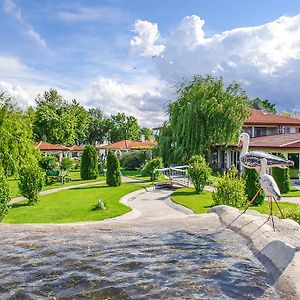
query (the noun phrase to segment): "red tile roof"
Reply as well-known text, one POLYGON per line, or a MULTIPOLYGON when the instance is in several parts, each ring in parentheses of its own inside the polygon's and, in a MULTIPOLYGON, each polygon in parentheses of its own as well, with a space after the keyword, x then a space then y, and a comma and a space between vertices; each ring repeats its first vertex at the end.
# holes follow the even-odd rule
POLYGON ((293 149, 295 150, 299 149, 299 153, 300 151, 300 133, 292 133, 288 134, 281 134, 265 136, 258 137, 254 138, 250 138, 250 148, 272 148, 289 149, 289 150, 293 149))
POLYGON ((294 126, 300 126, 300 119, 293 118, 277 114, 269 113, 265 112, 261 110, 253 109, 251 109, 251 114, 249 118, 243 123, 246 125, 273 125, 294 126))
POLYGON ((139 141, 123 140, 112 144, 111 144, 103 146, 99 146, 98 148, 105 149, 115 149, 113 150, 122 149, 135 149, 144 148, 153 147, 157 144, 155 142, 149 141, 143 141, 145 142, 139 141))
POLYGON ((36 146, 36 148, 37 148, 42 151, 69 151, 69 148, 61 145, 47 143, 47 142, 40 141, 36 146))
POLYGON ((84 147, 82 146, 76 145, 72 145, 74 146, 68 147, 70 151, 83 151, 84 149, 84 147))

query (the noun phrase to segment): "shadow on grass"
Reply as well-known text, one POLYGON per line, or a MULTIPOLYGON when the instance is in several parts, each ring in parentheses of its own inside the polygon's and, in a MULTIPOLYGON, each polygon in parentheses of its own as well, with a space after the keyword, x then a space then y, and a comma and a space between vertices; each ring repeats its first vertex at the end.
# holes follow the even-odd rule
POLYGON ((92 186, 88 186, 73 188, 70 190, 82 190, 97 189, 104 189, 109 188, 111 187, 104 185, 106 186, 100 185, 96 185, 92 186))
POLYGON ((18 208, 23 207, 32 206, 34 205, 27 203, 29 202, 19 202, 15 203, 9 206, 12 208, 18 208))

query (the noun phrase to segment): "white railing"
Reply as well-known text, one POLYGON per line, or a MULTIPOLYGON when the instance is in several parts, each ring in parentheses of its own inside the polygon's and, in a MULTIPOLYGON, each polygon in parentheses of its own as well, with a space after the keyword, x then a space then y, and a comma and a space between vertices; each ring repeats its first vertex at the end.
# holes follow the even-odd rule
POLYGON ((171 166, 168 168, 155 169, 157 170, 155 171, 161 174, 162 174, 168 178, 169 182, 173 183, 171 184, 176 184, 189 187, 190 185, 190 180, 188 176, 188 172, 187 171, 189 167, 188 165, 183 165, 185 166, 171 166))

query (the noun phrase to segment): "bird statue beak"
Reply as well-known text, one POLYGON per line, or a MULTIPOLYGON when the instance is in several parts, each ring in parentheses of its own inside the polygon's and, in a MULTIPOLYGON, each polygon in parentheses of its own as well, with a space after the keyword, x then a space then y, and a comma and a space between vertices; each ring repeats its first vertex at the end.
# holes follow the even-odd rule
POLYGON ((244 141, 240 140, 237 146, 239 148, 241 148, 243 146, 243 142, 244 141))

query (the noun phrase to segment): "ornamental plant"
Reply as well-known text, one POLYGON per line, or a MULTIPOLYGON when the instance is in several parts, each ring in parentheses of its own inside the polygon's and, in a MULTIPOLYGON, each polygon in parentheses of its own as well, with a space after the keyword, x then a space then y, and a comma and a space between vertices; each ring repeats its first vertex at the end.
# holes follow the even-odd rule
POLYGON ((204 157, 200 155, 195 155, 191 157, 189 161, 189 165, 188 174, 195 187, 196 193, 200 194, 203 190, 205 186, 209 183, 209 177, 211 173, 211 170, 207 164, 204 157))
POLYGON ((67 157, 63 157, 65 158, 62 158, 60 165, 60 169, 64 171, 69 171, 73 166, 73 160, 67 157))
POLYGON ((9 187, 6 181, 6 178, 5 178, 2 166, 0 164, 0 223, 8 211, 9 207, 9 203, 11 199, 11 195, 9 189, 9 187))
MULTIPOLYGON (((245 168, 244 179, 245 177, 245 192, 247 196, 247 200, 250 201, 251 201, 259 189, 260 189, 259 176, 258 172, 254 169, 245 168)), ((263 191, 261 191, 257 196, 255 200, 253 201, 253 205, 258 206, 256 205, 261 205, 261 204, 264 200, 265 197, 263 191)))
POLYGON ((289 169, 287 168, 284 169, 275 167, 273 168, 272 169, 272 175, 276 182, 278 186, 281 193, 288 193, 290 190, 290 180, 289 169))
POLYGON ((141 174, 144 178, 145 177, 149 176, 151 179, 153 181, 157 179, 157 174, 155 171, 155 170, 163 167, 163 165, 162 158, 158 157, 147 162, 142 170, 141 174))
POLYGON ((84 149, 81 158, 81 165, 80 174, 82 179, 87 180, 92 179, 96 179, 98 175, 98 157, 96 148, 90 145, 87 145, 84 149))
POLYGON ((52 170, 56 169, 57 165, 57 158, 54 156, 42 156, 39 161, 39 164, 42 169, 46 171, 52 170))
POLYGON ((232 167, 230 171, 226 174, 223 177, 218 183, 217 187, 217 191, 213 193, 214 205, 227 205, 235 207, 240 208, 246 203, 247 199, 245 192, 245 183, 243 179, 239 177, 238 173, 235 167, 232 167))
POLYGON ((38 201, 38 195, 42 188, 45 181, 45 175, 41 168, 39 167, 37 163, 33 163, 35 164, 26 165, 21 168, 19 172, 18 180, 18 184, 21 195, 28 199, 28 204, 32 205, 38 201))
POLYGON ((121 184, 120 163, 118 158, 110 149, 107 156, 107 163, 106 182, 108 186, 111 186, 115 187, 121 185, 121 184))

